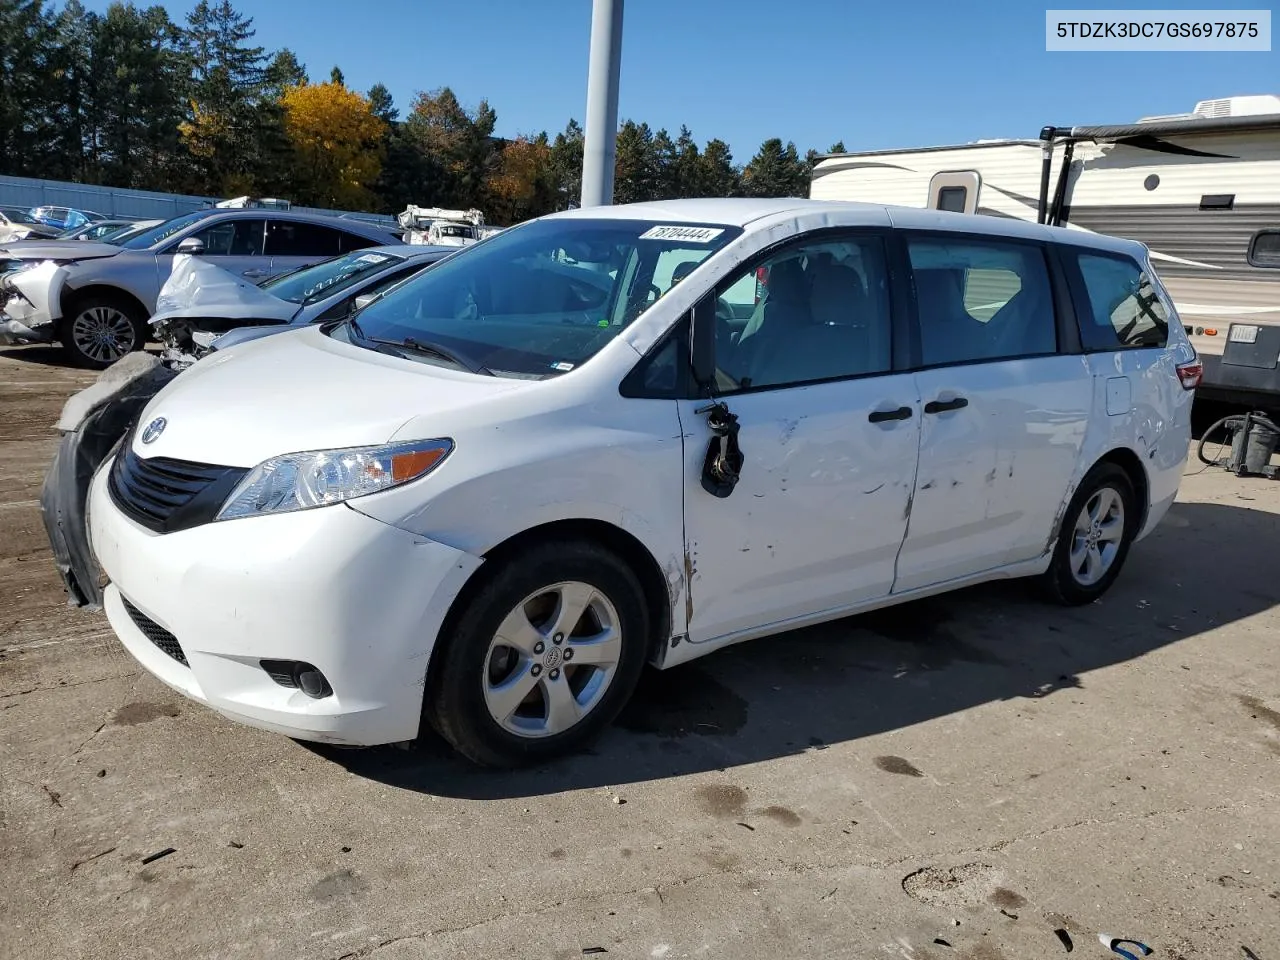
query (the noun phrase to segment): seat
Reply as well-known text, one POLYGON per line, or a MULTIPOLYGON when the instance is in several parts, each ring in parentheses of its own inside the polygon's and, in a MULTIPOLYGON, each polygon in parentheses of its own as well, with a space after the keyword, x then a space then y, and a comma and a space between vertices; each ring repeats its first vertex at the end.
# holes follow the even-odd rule
POLYGON ((881 319, 875 316, 862 276, 855 270, 830 258, 812 262, 808 271, 811 275, 809 322, 799 323, 774 340, 765 328, 764 350, 757 354, 752 370, 752 381, 758 384, 784 384, 841 377, 888 369, 888 359, 873 352, 871 332, 880 325, 881 319))
POLYGON ((921 337, 922 363, 932 365, 980 358, 988 355, 986 326, 972 317, 964 307, 964 270, 957 268, 927 268, 914 271, 921 337))
POLYGON ((787 332, 811 322, 810 300, 807 278, 799 257, 774 263, 769 269, 765 296, 756 306, 739 339, 728 372, 738 379, 749 377, 757 360, 768 348, 765 341, 775 342, 785 336, 787 332))

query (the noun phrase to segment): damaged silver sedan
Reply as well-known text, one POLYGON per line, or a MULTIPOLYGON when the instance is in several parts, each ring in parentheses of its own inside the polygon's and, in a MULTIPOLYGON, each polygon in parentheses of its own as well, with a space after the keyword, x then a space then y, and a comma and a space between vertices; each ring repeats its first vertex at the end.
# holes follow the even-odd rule
POLYGON ((151 319, 155 339, 164 345, 163 361, 174 370, 184 369, 218 346, 222 348, 296 327, 343 318, 392 287, 458 250, 449 247, 393 245, 356 251, 268 279, 258 286, 199 258, 184 258, 176 263, 158 298, 156 315, 151 319))

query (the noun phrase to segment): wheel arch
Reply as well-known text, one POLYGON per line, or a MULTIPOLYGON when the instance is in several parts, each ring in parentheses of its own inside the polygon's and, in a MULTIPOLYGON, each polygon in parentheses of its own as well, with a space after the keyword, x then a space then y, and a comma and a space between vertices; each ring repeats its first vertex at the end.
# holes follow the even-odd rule
MULTIPOLYGON (((597 544, 617 554, 634 572, 640 584, 651 620, 652 633, 645 659, 651 659, 670 638, 673 628, 673 592, 676 588, 648 547, 632 533, 604 520, 578 518, 555 520, 539 524, 509 536, 483 552, 483 562, 468 578, 452 601, 441 625, 440 636, 447 637, 452 634, 457 620, 475 595, 486 583, 494 570, 534 544, 556 539, 571 539, 597 544)), ((431 677, 441 660, 433 651, 428 668, 428 690, 431 677)))
POLYGON ((121 287, 106 283, 91 283, 84 286, 75 288, 64 286, 60 296, 60 309, 62 320, 68 322, 72 319, 72 311, 77 304, 95 296, 126 301, 138 311, 139 316, 143 317, 144 321, 150 317, 151 312, 136 295, 121 287))
POLYGON ((1113 464, 1123 470, 1133 485, 1139 521, 1137 528, 1139 532, 1144 529, 1150 509, 1150 484, 1146 469, 1137 453, 1128 447, 1116 446, 1098 454, 1090 464, 1077 475, 1066 490, 1050 529, 1044 548, 1043 558, 1051 557, 1058 541, 1063 525, 1067 522, 1067 512, 1085 478, 1099 465, 1105 463, 1113 464))
POLYGON ((1150 483, 1145 467, 1137 453, 1128 447, 1115 447, 1100 456, 1084 475, 1086 475, 1101 463, 1115 464, 1127 474, 1133 486, 1139 515, 1136 530, 1141 532, 1145 527, 1150 509, 1150 483))

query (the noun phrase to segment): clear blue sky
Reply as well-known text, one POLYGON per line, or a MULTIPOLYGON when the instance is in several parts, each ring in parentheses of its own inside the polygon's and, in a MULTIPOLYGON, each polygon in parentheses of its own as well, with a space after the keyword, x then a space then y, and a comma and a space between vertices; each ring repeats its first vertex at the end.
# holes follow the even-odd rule
MULTIPOLYGON (((729 142, 739 163, 747 160, 764 138, 774 136, 822 151, 839 138, 852 150, 962 142, 985 137, 1035 137, 1041 126, 1128 122, 1144 115, 1189 111, 1197 100, 1239 94, 1280 93, 1280 53, 1048 53, 1044 51, 1045 8, 1072 8, 1063 2, 923 0, 626 0, 619 115, 676 132, 684 122, 700 142, 716 136, 729 142)), ((561 130, 569 118, 584 119, 591 0, 238 0, 237 9, 254 18, 258 42, 269 49, 292 48, 315 80, 325 79, 336 63, 350 86, 363 91, 378 81, 388 85, 403 115, 415 92, 449 85, 468 106, 486 97, 497 112, 499 135, 561 130)), ((1096 1, 1073 6, 1100 8, 1210 8, 1213 2, 1112 5, 1096 1)), ((172 18, 180 23, 195 0, 163 0, 172 18)), ((90 9, 105 9, 107 0, 89 0, 90 9)), ((1219 8, 1262 6, 1239 1, 1219 8)))

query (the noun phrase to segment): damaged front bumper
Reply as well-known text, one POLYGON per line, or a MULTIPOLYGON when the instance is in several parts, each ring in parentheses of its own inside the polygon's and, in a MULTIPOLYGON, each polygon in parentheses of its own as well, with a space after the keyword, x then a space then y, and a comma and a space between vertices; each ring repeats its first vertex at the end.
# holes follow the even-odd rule
POLYGON ((67 590, 69 606, 99 609, 103 601, 102 577, 88 540, 88 494, 95 471, 112 453, 149 400, 177 374, 147 353, 132 353, 105 371, 96 383, 71 397, 66 404, 58 424, 62 437, 43 484, 40 497, 42 517, 58 569, 67 590))
POLYGON ((6 273, 0 281, 0 344, 47 343, 55 339, 56 322, 59 316, 53 306, 58 303, 65 280, 65 272, 59 265, 52 262, 45 262, 32 267, 6 273))
POLYGON ((4 316, 0 316, 0 345, 14 345, 38 343, 50 343, 54 338, 54 324, 50 322, 31 326, 21 321, 4 316))

